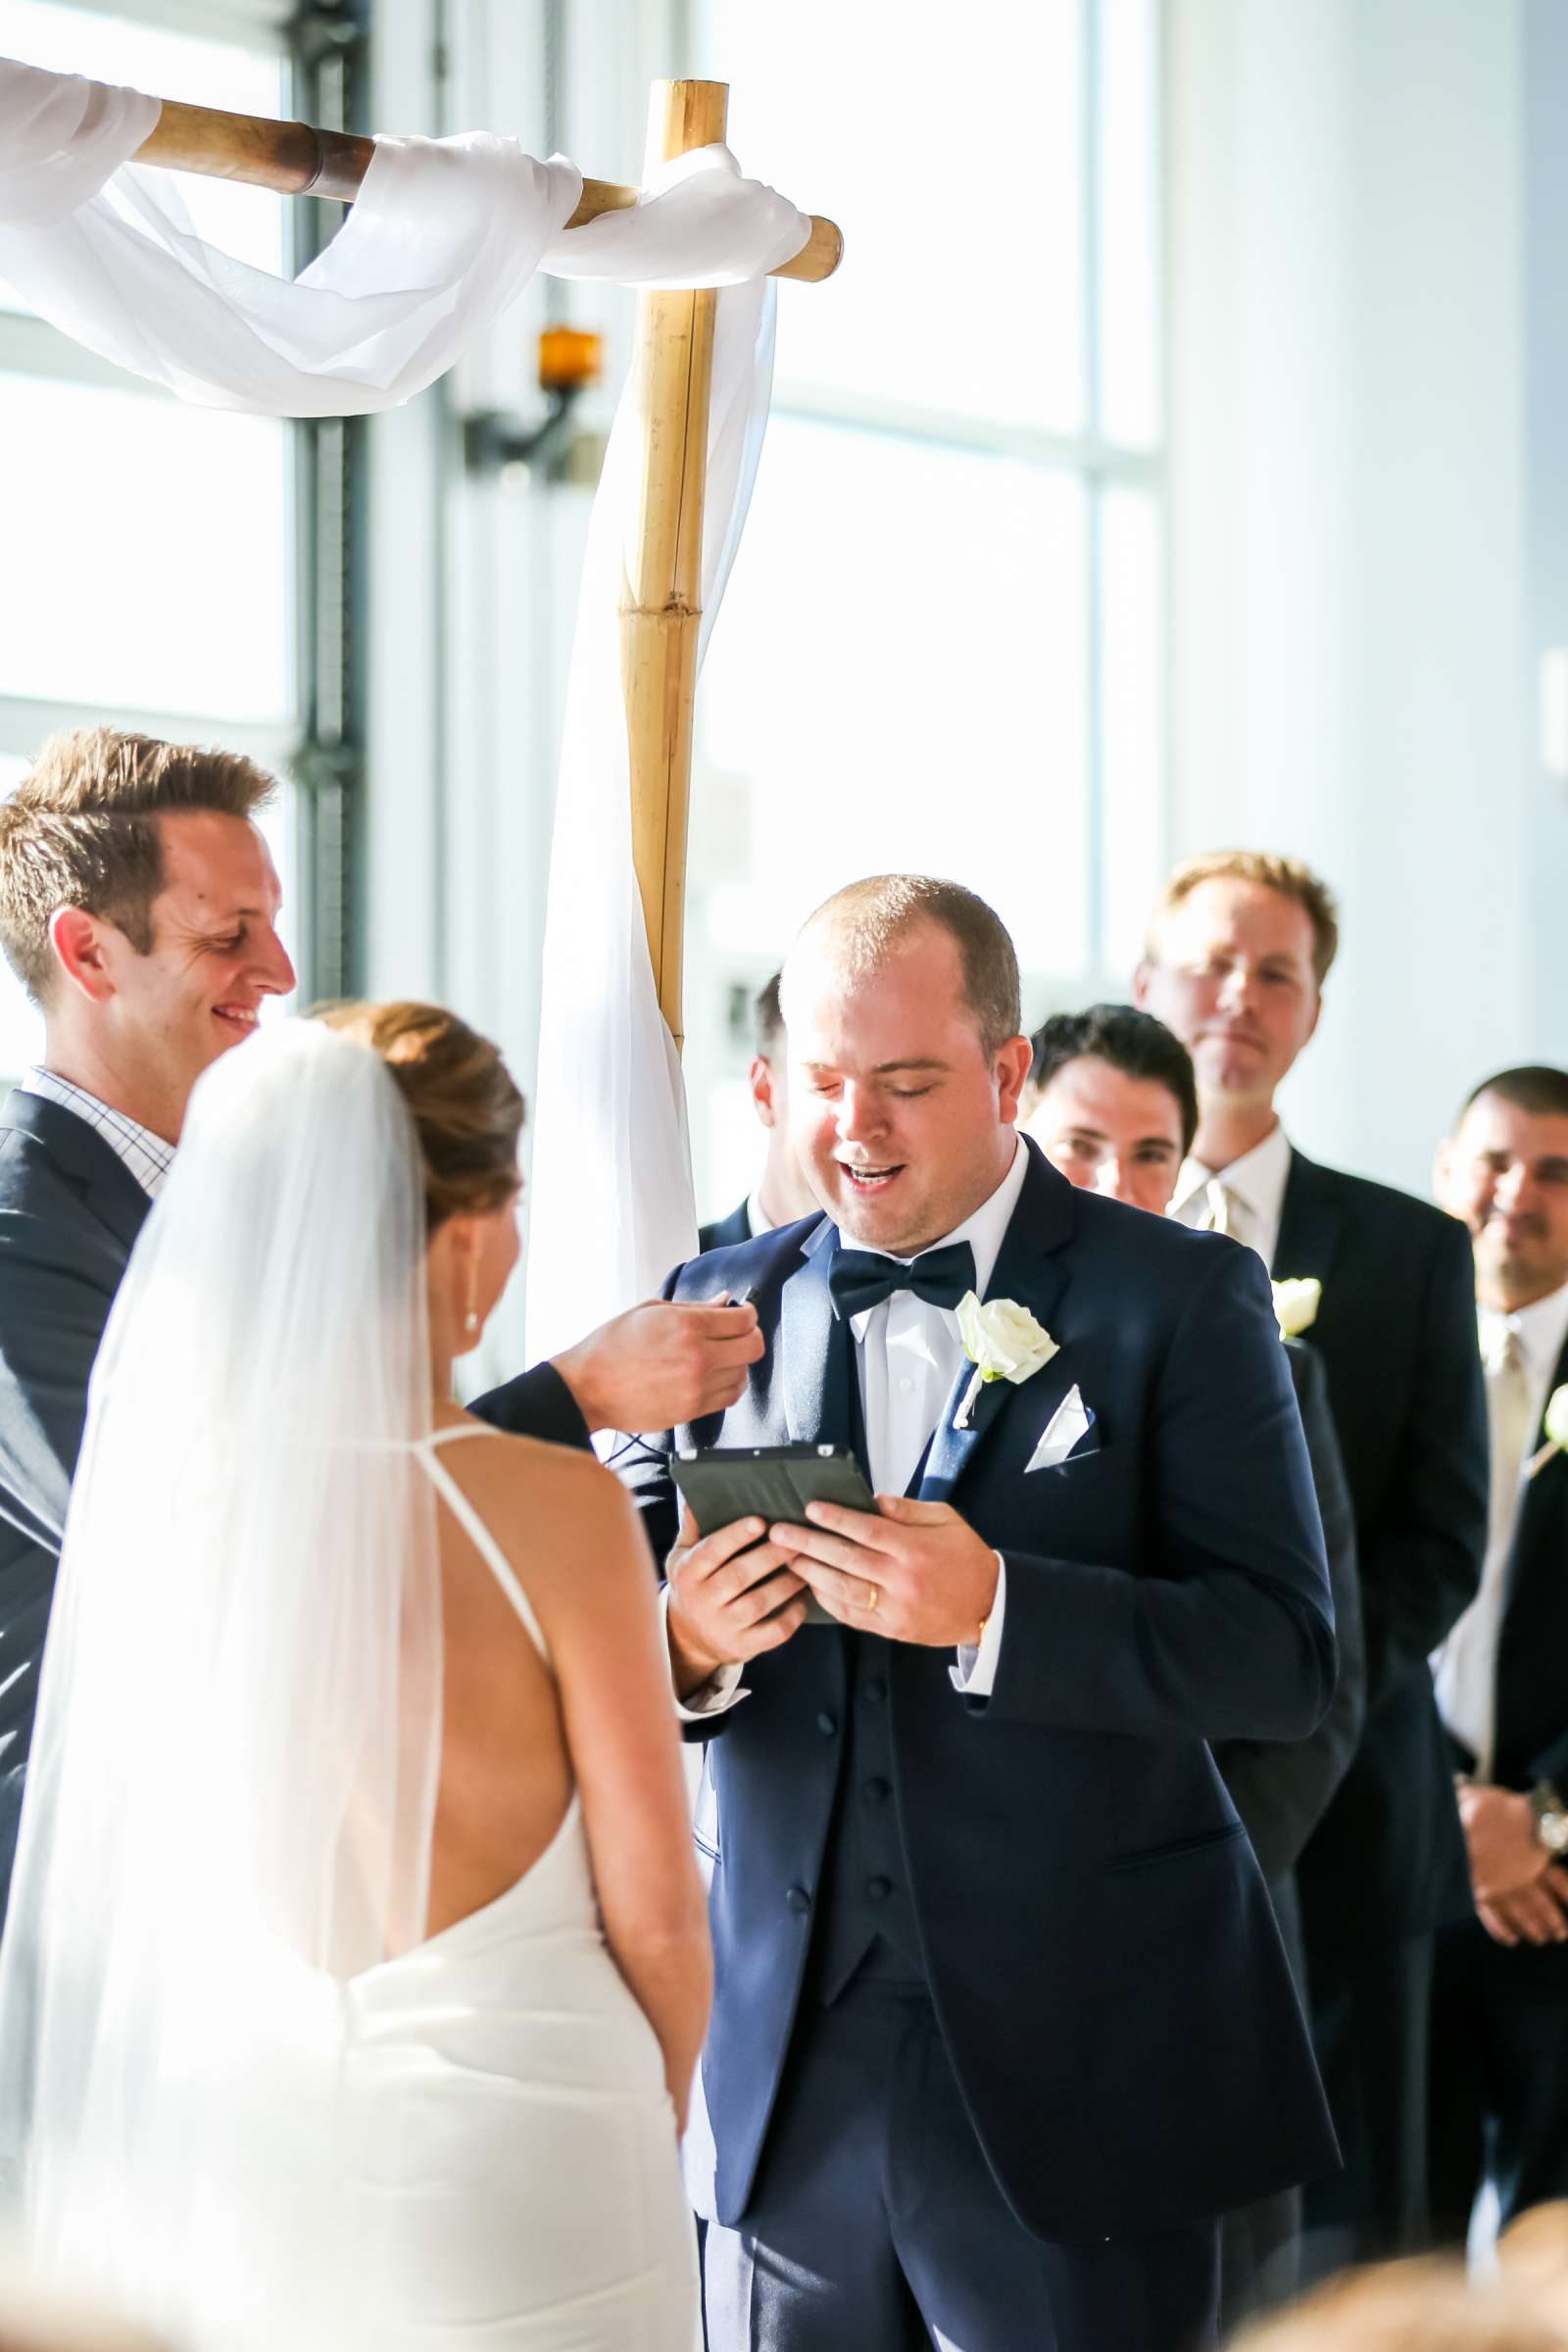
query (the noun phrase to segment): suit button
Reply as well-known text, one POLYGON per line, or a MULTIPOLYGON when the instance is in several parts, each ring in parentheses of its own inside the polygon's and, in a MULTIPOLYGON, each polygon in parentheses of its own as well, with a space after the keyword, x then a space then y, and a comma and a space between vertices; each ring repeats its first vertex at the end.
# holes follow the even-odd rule
POLYGON ((886 1699, 887 1688, 885 1680, 880 1677, 873 1677, 865 1682, 862 1688, 863 1695, 868 1702, 879 1703, 886 1699))
POLYGON ((868 1803, 879 1804, 885 1801, 891 1792, 890 1783, 884 1778, 878 1776, 868 1779, 863 1786, 863 1795, 868 1803))
POLYGON ((792 1886, 786 1890, 785 1899, 787 1908, 794 1914, 803 1915, 809 1911, 810 1905, 810 1898, 805 1887, 798 1886, 792 1886))
POLYGON ((867 1881, 865 1890, 868 1899, 874 1902, 882 1902, 893 1892, 893 1883, 884 1876, 875 1876, 867 1881))
POLYGON ((821 1711, 815 1717, 816 1728, 823 1737, 830 1738, 836 1735, 838 1728, 837 1718, 829 1712, 821 1711))

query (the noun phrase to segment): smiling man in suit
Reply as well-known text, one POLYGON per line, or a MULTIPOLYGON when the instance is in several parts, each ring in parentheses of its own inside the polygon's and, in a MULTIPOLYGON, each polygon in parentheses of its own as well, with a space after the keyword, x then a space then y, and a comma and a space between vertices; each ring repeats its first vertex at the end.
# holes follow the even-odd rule
POLYGON ((936 2341, 961 2352, 1197 2352, 1213 2341, 1219 2213, 1333 2165, 1336 2151, 1262 1879, 1206 1742, 1307 1735, 1334 1688, 1332 1610, 1310 1475, 1265 1278, 1251 1254, 1071 1188, 1013 1126, 1028 1063, 1012 943, 989 906, 952 883, 883 875, 842 891, 808 923, 785 966, 794 1141, 825 1213, 677 1270, 672 1297, 751 1293, 768 1348, 731 1410, 669 1434, 626 1474, 666 1569, 671 1671, 694 1731, 710 1739, 716 2002, 701 2074, 714 2160, 706 2183, 708 2322, 713 2352, 896 2352, 936 2341), (853 1446, 879 1495, 875 1515, 812 1506, 808 1527, 678 1528, 667 1456, 675 1446, 791 1443, 853 1446), (1012 1375, 983 1383, 960 1339, 976 1303, 1012 1375), (807 1586, 837 1623, 804 1624, 807 1586))
POLYGON ((1317 2050, 1345 2156, 1345 2173, 1307 2189, 1308 2258, 1316 2268, 1405 2250, 1425 2241, 1427 2034, 1436 1929, 1469 1914, 1469 1891, 1446 1741, 1436 1710, 1428 1659, 1477 1592, 1487 1520, 1487 1431, 1474 1331, 1471 1258, 1464 1228, 1426 1201, 1309 1160, 1285 1135, 1275 1094, 1315 1030, 1339 935, 1336 909, 1325 884, 1296 860, 1245 851, 1190 859, 1174 872, 1152 916, 1135 992, 1187 1045, 1197 1068, 1200 1123, 1170 1210, 1186 1224, 1227 1231, 1255 1250, 1277 1278, 1318 1278, 1322 1302, 1304 1341, 1321 1356, 1355 1513, 1365 1643, 1366 1716, 1359 1749, 1297 1866, 1317 2050))
POLYGON ((1476 1915, 1441 1935, 1433 2016, 1432 2180, 1438 2232, 1461 2244, 1483 2180, 1495 2186, 1503 2224, 1529 2205, 1568 2196, 1568 1452, 1546 1450, 1545 1407, 1568 1379, 1568 1071, 1531 1065, 1501 1072, 1476 1089, 1437 1159, 1438 1198, 1469 1226, 1474 1246, 1478 1319, 1492 1440, 1492 1518, 1481 1591, 1435 1659, 1438 1703, 1452 1742, 1476 1915))

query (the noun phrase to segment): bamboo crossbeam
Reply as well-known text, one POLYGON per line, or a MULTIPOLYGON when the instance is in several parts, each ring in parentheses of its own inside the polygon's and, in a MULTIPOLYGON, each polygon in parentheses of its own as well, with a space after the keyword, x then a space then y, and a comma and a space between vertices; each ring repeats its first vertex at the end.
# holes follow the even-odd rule
MULTIPOLYGON (((261 186, 286 195, 306 195, 352 203, 374 152, 371 138, 319 129, 303 122, 249 116, 166 100, 159 122, 135 155, 138 163, 261 186)), ((813 215, 810 235, 801 252, 772 271, 778 277, 818 283, 832 274, 842 258, 843 236, 834 221, 813 215)), ((638 188, 585 177, 581 200, 566 226, 577 227, 610 211, 628 208, 638 200, 638 188)))

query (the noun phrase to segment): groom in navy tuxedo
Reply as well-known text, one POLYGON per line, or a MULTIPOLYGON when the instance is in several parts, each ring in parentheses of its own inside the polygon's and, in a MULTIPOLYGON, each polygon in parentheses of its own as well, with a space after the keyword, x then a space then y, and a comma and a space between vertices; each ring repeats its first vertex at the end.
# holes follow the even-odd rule
POLYGON ((842 891, 808 923, 785 967, 793 1138, 827 1213, 694 1261, 669 1279, 674 1298, 751 1296, 767 1345, 737 1403, 648 1446, 628 1476, 666 1569, 669 1651, 681 1708, 708 1745, 716 2004, 701 2076, 711 2138, 706 2299, 712 2352, 893 2352, 936 2342, 955 2352, 1193 2352, 1213 2342, 1219 2213, 1333 2168, 1337 2152, 1261 1876, 1206 1743, 1308 1735, 1334 1689, 1332 1607, 1308 1466, 1263 1269, 1250 1252, 1072 1189, 1013 1128, 1028 1060, 1011 941, 989 907, 954 884, 886 875, 842 891), (671 1448, 792 1442, 852 1446, 879 1495, 876 1516, 812 1505, 808 1527, 677 1528, 671 1448), (973 1292, 961 1325, 1004 1377, 980 1380, 955 1310, 973 1292), (807 1587, 837 1624, 805 1624, 807 1587))

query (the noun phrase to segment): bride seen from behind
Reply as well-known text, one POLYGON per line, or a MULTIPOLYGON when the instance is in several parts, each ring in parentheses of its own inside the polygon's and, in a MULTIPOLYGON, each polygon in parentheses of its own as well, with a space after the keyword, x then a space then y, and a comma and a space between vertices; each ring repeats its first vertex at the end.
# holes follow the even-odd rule
POLYGON ((99 1358, 44 1669, 39 1737, 0 1973, 0 2103, 24 2244, 42 2273, 107 2292, 197 2352, 250 2352, 250 2346, 517 2347, 689 2352, 696 2317, 691 2234, 675 2141, 706 2021, 710 1959, 649 1557, 630 1503, 591 1457, 491 1432, 450 1403, 452 1360, 475 1344, 515 1261, 519 1098, 496 1051, 448 1012, 409 1004, 348 1007, 263 1034, 202 1079, 171 1181, 137 1247, 99 1358))

